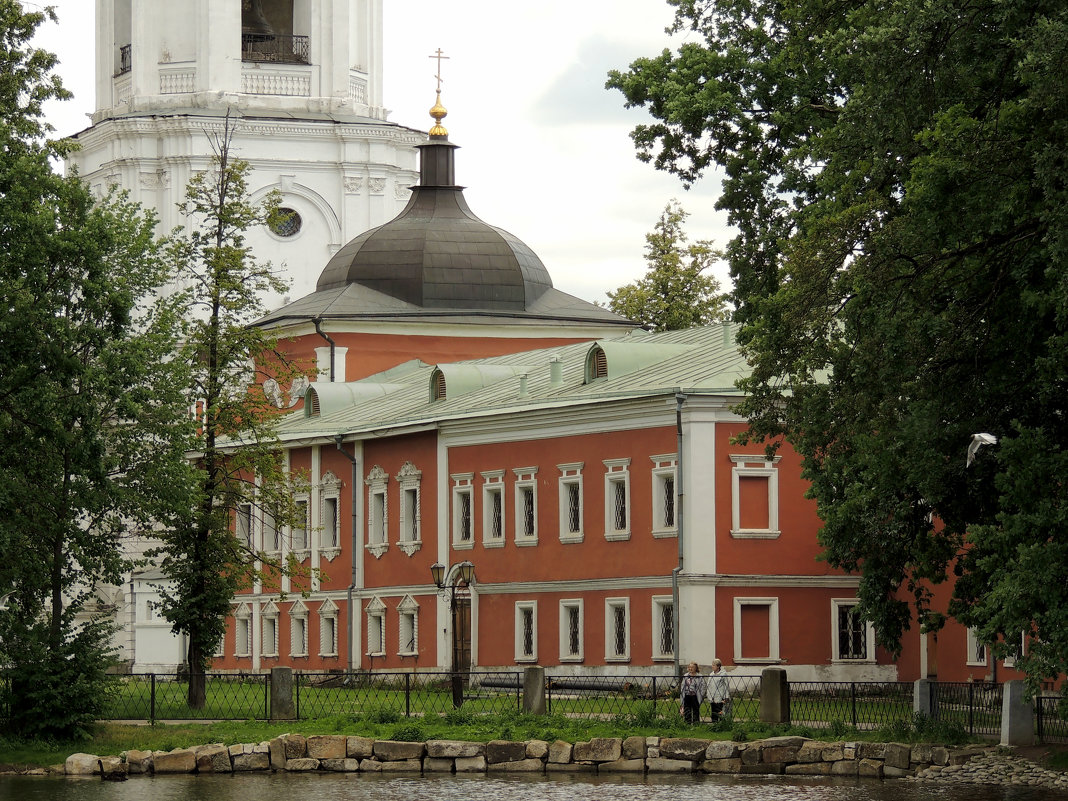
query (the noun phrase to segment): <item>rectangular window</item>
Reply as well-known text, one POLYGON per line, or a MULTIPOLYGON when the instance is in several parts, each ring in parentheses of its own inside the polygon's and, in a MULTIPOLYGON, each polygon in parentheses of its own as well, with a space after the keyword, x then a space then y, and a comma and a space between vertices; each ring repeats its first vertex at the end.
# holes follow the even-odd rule
POLYGON ((734 663, 779 663, 779 625, 778 598, 734 598, 734 663))
POLYGON ((370 544, 381 544, 386 542, 386 492, 384 490, 371 492, 371 504, 369 525, 371 530, 369 540, 370 544))
POLYGON ((278 651, 278 640, 277 617, 263 617, 262 634, 262 651, 264 656, 276 656, 278 651))
POLYGON ((251 622, 249 618, 245 617, 240 617, 235 619, 235 656, 242 657, 248 657, 251 653, 251 622))
POLYGON ((874 628, 861 618, 857 611, 858 607, 856 599, 833 599, 832 603, 833 651, 835 661, 874 661, 874 628))
POLYGON ((403 540, 410 542, 416 542, 420 540, 419 525, 419 488, 408 488, 403 490, 403 540))
POLYGON ((416 634, 417 630, 416 625, 416 612, 402 612, 399 617, 399 640, 400 646, 399 653, 403 656, 415 655, 417 651, 416 634))
POLYGON ((306 656, 308 653, 307 620, 306 616, 300 616, 291 618, 291 656, 306 656))
POLYGON ((326 548, 337 548, 339 544, 339 519, 338 498, 324 498, 322 504, 323 513, 321 547, 326 548))
POLYGON ((531 601, 516 602, 515 661, 520 662, 526 662, 537 661, 537 628, 536 603, 531 601))
POLYGON ((986 644, 979 640, 976 629, 969 627, 967 630, 967 664, 971 666, 982 666, 984 667, 988 665, 988 656, 986 644))
POLYGON ((777 456, 768 461, 764 455, 745 455, 731 454, 730 459, 735 463, 732 472, 732 536, 738 538, 776 538, 780 535, 778 513, 778 473, 777 464, 782 457, 777 456))
POLYGON ((276 524, 274 514, 270 511, 265 509, 263 513, 263 529, 264 547, 269 551, 278 553, 281 549, 281 544, 282 540, 281 533, 276 524))
POLYGON ((581 542, 583 538, 583 519, 584 515, 582 475, 583 463, 570 463, 557 466, 561 473, 558 483, 559 491, 559 532, 560 540, 564 542, 581 542))
POLYGON ((560 619, 559 623, 560 635, 560 660, 566 662, 578 662, 583 660, 583 644, 584 640, 583 625, 583 601, 580 599, 560 600, 560 619))
POLYGON ((484 481, 483 488, 483 511, 482 528, 483 546, 488 547, 503 547, 505 542, 504 533, 504 495, 503 470, 480 473, 484 481))
POLYGON ((677 457, 674 453, 650 457, 653 463, 652 478, 652 533, 654 537, 671 537, 677 534, 675 518, 677 457))
POLYGON ((336 656, 337 652, 337 619, 333 615, 320 618, 320 655, 325 656, 336 656))
POLYGON ((630 629, 629 598, 611 598, 606 600, 606 609, 605 624, 606 642, 605 657, 607 661, 626 661, 630 659, 630 629))
POLYGON ((247 503, 243 503, 238 505, 236 512, 236 534, 240 542, 248 549, 253 549, 253 515, 252 505, 247 503))
POLYGON ((517 545, 536 545, 538 536, 537 525, 537 484, 536 477, 538 467, 527 467, 512 469, 516 479, 514 498, 515 510, 515 541, 517 545))
POLYGON ((664 597, 654 597, 652 603, 653 639, 653 659, 664 659, 673 658, 675 645, 674 606, 671 596, 664 597))
POLYGON ((367 623, 368 629, 367 638, 368 656, 384 656, 385 652, 385 617, 384 612, 369 612, 367 618, 367 623))
POLYGON ((453 493, 452 497, 453 505, 452 519, 453 529, 453 547, 470 548, 473 543, 473 473, 452 475, 453 485, 453 493))
POLYGON ((307 499, 299 499, 295 501, 295 521, 292 530, 292 535, 293 549, 296 551, 308 550, 308 541, 307 534, 309 505, 307 499))
POLYGON ((605 538, 611 540, 619 540, 630 539, 629 510, 629 458, 623 459, 603 460, 606 468, 605 487, 605 538))

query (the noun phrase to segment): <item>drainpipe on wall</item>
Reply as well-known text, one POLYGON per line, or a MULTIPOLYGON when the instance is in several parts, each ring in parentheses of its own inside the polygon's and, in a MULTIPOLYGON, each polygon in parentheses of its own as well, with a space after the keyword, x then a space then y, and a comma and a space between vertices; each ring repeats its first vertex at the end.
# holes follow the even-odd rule
POLYGON ((680 676, 680 636, 679 623, 680 619, 679 576, 684 566, 683 536, 684 532, 684 469, 683 446, 682 408, 687 396, 678 392, 675 396, 676 404, 677 453, 676 470, 676 500, 675 519, 677 531, 678 563, 672 572, 673 627, 674 631, 673 654, 675 676, 680 676))
POLYGON ((346 640, 347 640, 346 656, 349 674, 353 672, 353 640, 355 612, 353 595, 357 584, 357 561, 356 557, 358 545, 357 539, 359 530, 358 523, 357 510, 359 471, 359 461, 342 448, 343 436, 338 434, 335 438, 337 449, 351 461, 351 548, 350 552, 351 570, 351 580, 346 592, 348 608, 346 640))
POLYGON ((329 374, 330 382, 335 382, 335 341, 321 329, 322 317, 313 318, 313 323, 317 334, 329 344, 330 350, 330 360, 329 374))

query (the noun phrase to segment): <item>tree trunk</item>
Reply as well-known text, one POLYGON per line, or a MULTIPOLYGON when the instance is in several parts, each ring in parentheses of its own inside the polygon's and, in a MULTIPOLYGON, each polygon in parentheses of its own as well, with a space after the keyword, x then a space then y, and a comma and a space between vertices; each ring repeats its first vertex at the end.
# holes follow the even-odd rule
POLYGON ((206 701, 206 680, 204 668, 204 656, 198 644, 195 637, 191 637, 187 653, 187 658, 189 671, 188 684, 188 694, 187 701, 189 708, 199 710, 204 708, 206 701))

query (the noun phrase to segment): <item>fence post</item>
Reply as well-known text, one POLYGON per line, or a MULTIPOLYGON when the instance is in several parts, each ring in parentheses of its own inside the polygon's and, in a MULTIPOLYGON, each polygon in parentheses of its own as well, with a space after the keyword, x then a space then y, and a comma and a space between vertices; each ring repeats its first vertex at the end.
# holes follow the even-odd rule
POLYGON ((544 715, 546 711, 545 680, 545 668, 540 666, 532 666, 524 668, 523 689, 523 711, 530 714, 544 715))
POLYGON ((546 682, 546 704, 547 714, 552 714, 552 680, 550 677, 546 682))
POLYGON ((850 682, 851 694, 851 705, 852 725, 855 730, 857 727, 857 715, 856 692, 856 682, 850 682))
POLYGON ((931 687, 932 683, 929 679, 924 678, 915 680, 914 685, 913 708, 914 715, 919 716, 923 716, 929 719, 933 720, 935 716, 932 707, 932 696, 931 687))
POLYGON ((149 718, 150 722, 154 723, 156 719, 156 676, 154 672, 150 674, 150 703, 149 718))
POLYGON ((404 673, 405 683, 405 717, 411 717, 410 709, 411 673, 404 673))
POLYGON ((968 685, 968 734, 974 734, 974 682, 970 682, 968 685))
POLYGON ((651 679, 651 689, 652 711, 652 716, 654 720, 657 716, 657 700, 658 698, 656 684, 656 677, 654 674, 651 679))
MULTIPOLYGON (((1003 687, 1003 697, 1001 721, 1001 736, 1000 745, 1005 746, 1029 746, 1035 744, 1035 731, 1034 708, 1026 698, 1026 684, 1020 680, 1014 680, 1005 683, 1003 687)), ((1041 708, 1041 697, 1034 699, 1041 708)))
POLYGON ((781 668, 764 668, 761 674, 760 697, 760 721, 768 723, 790 723, 790 709, 789 686, 786 670, 781 668))
POLYGON ((272 667, 270 675, 270 711, 272 720, 289 720, 296 719, 297 715, 296 708, 294 704, 294 674, 292 668, 286 667, 272 667))

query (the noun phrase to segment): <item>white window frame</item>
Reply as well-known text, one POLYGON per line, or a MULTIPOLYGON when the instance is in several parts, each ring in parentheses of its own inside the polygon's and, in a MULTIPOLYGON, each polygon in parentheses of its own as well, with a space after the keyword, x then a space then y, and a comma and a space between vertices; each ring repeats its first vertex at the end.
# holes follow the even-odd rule
POLYGON ((406 461, 395 477, 399 487, 399 507, 398 514, 400 531, 398 545, 405 554, 410 557, 421 548, 421 472, 410 461, 406 461))
POLYGON ((866 655, 861 658, 844 658, 840 656, 840 635, 838 623, 839 612, 842 607, 856 607, 859 603, 858 599, 831 599, 831 630, 832 646, 831 659, 832 663, 841 664, 875 664, 875 632, 874 627, 869 621, 864 621, 865 629, 865 647, 866 655))
POLYGON ((365 610, 365 614, 367 629, 367 657, 384 657, 386 653, 386 637, 385 620, 386 606, 380 598, 376 596, 369 601, 365 610))
POLYGON ((654 538, 669 538, 677 536, 678 495, 677 470, 677 453, 650 456, 653 466, 651 473, 652 489, 652 512, 651 531, 654 538), (672 483, 673 491, 672 523, 668 526, 665 519, 667 509, 665 501, 666 493, 665 484, 669 479, 672 483))
POLYGON ((631 658, 631 636, 632 626, 629 597, 605 598, 605 662, 629 662, 631 658), (616 632, 615 621, 617 609, 623 609, 625 629, 625 653, 619 653, 616 648, 616 632))
POLYGON ((234 658, 250 658, 253 653, 253 632, 252 627, 253 623, 251 610, 247 603, 242 603, 235 609, 234 616, 235 624, 234 628, 235 637, 234 658))
POLYGON ((764 454, 751 455, 743 454, 731 454, 730 458, 734 464, 732 471, 732 522, 731 537, 738 538, 773 539, 780 537, 778 500, 779 496, 777 463, 781 460, 781 456, 776 456, 769 461, 764 454), (740 483, 743 478, 766 478, 768 495, 768 527, 763 529, 741 528, 741 498, 740 483))
POLYGON ((972 627, 967 627, 966 632, 966 645, 967 649, 966 658, 966 663, 968 666, 985 667, 989 666, 990 649, 986 645, 978 640, 976 628, 972 627), (979 658, 979 652, 981 648, 982 661, 979 658))
POLYGON ((235 521, 234 528, 236 537, 251 551, 255 551, 255 524, 254 507, 251 501, 239 502, 235 509, 235 521))
POLYGON ((537 602, 532 600, 516 601, 515 606, 515 638, 514 642, 515 662, 520 663, 536 663, 538 650, 538 627, 537 602), (524 648, 524 637, 525 633, 524 626, 528 613, 531 624, 531 649, 527 653, 524 648))
POLYGON ((483 481, 482 488, 482 543, 484 548, 499 548, 504 547, 506 540, 506 510, 504 470, 480 472, 483 481), (493 536, 494 523, 499 531, 498 536, 493 536), (495 509, 494 504, 494 495, 499 501, 499 507, 495 509))
POLYGON ((319 606, 319 657, 338 657, 338 628, 339 608, 332 599, 327 599, 319 606))
POLYGON ((410 595, 406 595, 398 606, 399 617, 398 622, 398 655, 404 657, 417 656, 419 651, 419 628, 418 623, 419 605, 410 595))
POLYGON ((734 653, 733 660, 735 664, 780 664, 779 605, 779 597, 735 597, 733 604, 734 653), (769 629, 768 633, 769 653, 767 657, 742 657, 742 631, 741 626, 742 608, 746 606, 765 606, 769 608, 768 619, 769 629))
POLYGON ((279 611, 274 602, 269 602, 261 609, 261 656, 273 658, 278 658, 279 630, 279 611), (268 625, 271 625, 273 634, 269 636, 268 625))
MULTIPOLYGON (((1018 638, 1019 642, 1019 657, 1023 657, 1026 652, 1026 633, 1021 631, 1018 638)), ((1003 661, 1004 666, 1010 668, 1015 668, 1017 657, 1007 654, 1003 661)))
POLYGON ((453 484, 452 489, 452 540, 453 548, 459 550, 472 549, 474 544, 474 525, 475 509, 474 498, 473 473, 460 473, 450 475, 453 484), (468 507, 468 512, 465 529, 461 530, 463 524, 462 515, 462 500, 466 496, 468 507))
POLYGON ((654 661, 674 660, 674 647, 666 651, 662 650, 660 646, 663 641, 664 629, 664 615, 665 609, 670 611, 672 618, 672 632, 673 638, 672 643, 673 647, 678 633, 674 630, 674 603, 672 596, 653 596, 651 600, 651 607, 652 657, 654 661))
POLYGON ((277 525, 275 516, 265 507, 262 511, 262 521, 261 525, 262 539, 262 545, 265 552, 271 555, 277 555, 281 553, 283 540, 283 532, 277 525), (268 541, 269 536, 271 541, 268 541))
POLYGON ((514 541, 517 546, 533 546, 538 544, 538 503, 536 475, 538 471, 538 467, 526 467, 512 469, 515 478, 514 493, 515 524, 514 541), (528 492, 532 503, 532 532, 526 533, 526 506, 525 502, 528 492))
POLYGON ((559 538, 562 543, 581 543, 584 538, 584 519, 583 462, 557 464, 560 475, 558 479, 559 538), (578 514, 578 531, 570 531, 570 486, 577 486, 578 514))
POLYGON ((559 661, 564 662, 580 663, 584 661, 584 599, 579 598, 575 599, 563 599, 559 601, 559 661), (577 610, 577 652, 571 652, 571 610, 577 610))
POLYGON ((330 562, 341 553, 341 518, 340 491, 342 483, 336 475, 329 471, 322 476, 320 484, 320 497, 319 554, 330 562))
POLYGON ((376 463, 365 478, 367 489, 367 533, 366 550, 378 559, 389 549, 389 525, 388 485, 389 475, 376 463))
POLYGON ((294 603, 289 612, 290 620, 290 657, 305 657, 309 656, 308 608, 299 600, 294 603))
POLYGON ((609 541, 622 541, 630 539, 633 513, 631 499, 629 466, 631 461, 630 457, 617 459, 603 460, 603 464, 606 470, 605 477, 604 510, 605 539, 609 541), (621 487, 623 495, 623 510, 625 517, 624 527, 620 528, 616 526, 616 497, 621 487))
POLYGON ((305 558, 310 554, 310 503, 308 494, 302 493, 294 497, 295 512, 299 519, 299 511, 302 506, 304 510, 304 524, 302 529, 299 525, 290 527, 290 536, 292 552, 298 560, 305 558), (298 532, 302 532, 302 541, 298 539, 298 532))

